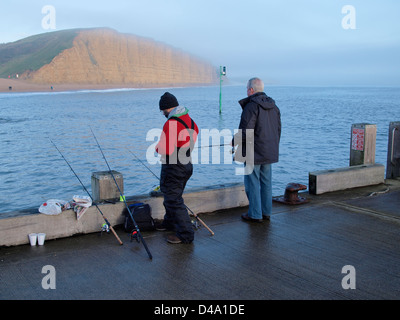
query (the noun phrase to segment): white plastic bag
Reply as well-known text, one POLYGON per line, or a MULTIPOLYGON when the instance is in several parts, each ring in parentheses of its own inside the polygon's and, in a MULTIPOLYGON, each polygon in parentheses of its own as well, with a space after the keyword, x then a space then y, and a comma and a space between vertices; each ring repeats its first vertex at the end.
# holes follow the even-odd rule
POLYGON ((87 210, 92 204, 92 199, 88 196, 83 196, 75 195, 73 196, 73 200, 74 212, 75 210, 77 220, 79 220, 87 210))
POLYGON ((57 215, 61 213, 63 207, 66 202, 67 201, 52 199, 51 199, 43 203, 39 208, 39 212, 44 214, 51 215, 57 215))
POLYGON ((92 205, 92 201, 90 197, 88 196, 84 196, 74 195, 73 198, 73 200, 77 206, 85 207, 87 208, 91 206, 92 205))

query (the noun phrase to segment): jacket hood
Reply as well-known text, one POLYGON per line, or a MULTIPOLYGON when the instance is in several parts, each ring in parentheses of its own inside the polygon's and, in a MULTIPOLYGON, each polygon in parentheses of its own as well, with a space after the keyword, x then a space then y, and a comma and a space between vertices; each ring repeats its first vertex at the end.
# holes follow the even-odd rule
POLYGON ((259 105, 264 109, 271 109, 276 106, 275 105, 275 101, 271 98, 267 96, 264 92, 261 92, 254 94, 251 96, 243 99, 239 101, 239 103, 243 109, 247 103, 252 102, 253 102, 259 105))
POLYGON ((168 114, 168 119, 170 119, 172 117, 179 117, 188 113, 189 111, 186 107, 182 106, 178 106, 171 110, 171 111, 169 115, 168 114))

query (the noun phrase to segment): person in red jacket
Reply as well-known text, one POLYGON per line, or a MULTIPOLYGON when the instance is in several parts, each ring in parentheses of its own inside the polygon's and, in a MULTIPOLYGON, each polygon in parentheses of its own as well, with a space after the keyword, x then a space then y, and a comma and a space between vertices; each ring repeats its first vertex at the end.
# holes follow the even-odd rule
POLYGON ((167 92, 160 97, 159 107, 163 114, 168 119, 164 125, 160 140, 156 146, 156 152, 161 155, 161 161, 162 163, 160 181, 160 189, 164 196, 165 215, 162 225, 163 228, 176 231, 176 235, 167 235, 167 241, 174 244, 181 243, 191 243, 194 239, 194 232, 190 218, 182 196, 185 187, 193 172, 193 166, 191 160, 191 154, 199 131, 198 127, 188 114, 188 109, 182 106, 180 106, 175 96, 167 92))

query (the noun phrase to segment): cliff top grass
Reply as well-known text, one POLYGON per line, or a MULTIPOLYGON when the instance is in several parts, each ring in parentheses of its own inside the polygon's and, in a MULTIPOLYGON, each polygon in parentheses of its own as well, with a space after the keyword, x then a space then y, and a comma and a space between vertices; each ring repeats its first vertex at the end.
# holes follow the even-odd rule
POLYGON ((0 44, 0 78, 6 78, 10 75, 21 74, 27 70, 34 71, 49 63, 64 50, 72 47, 74 39, 82 29, 73 29, 71 30, 65 30, 46 33, 32 36, 15 42, 0 44))

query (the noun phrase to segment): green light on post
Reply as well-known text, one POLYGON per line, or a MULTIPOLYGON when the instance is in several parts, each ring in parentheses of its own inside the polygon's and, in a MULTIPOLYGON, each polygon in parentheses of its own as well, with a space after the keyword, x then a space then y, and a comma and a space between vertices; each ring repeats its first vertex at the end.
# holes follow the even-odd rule
POLYGON ((219 105, 219 112, 221 115, 222 111, 222 104, 221 106, 222 98, 222 76, 225 76, 226 74, 226 67, 224 66, 220 66, 220 88, 219 105))

